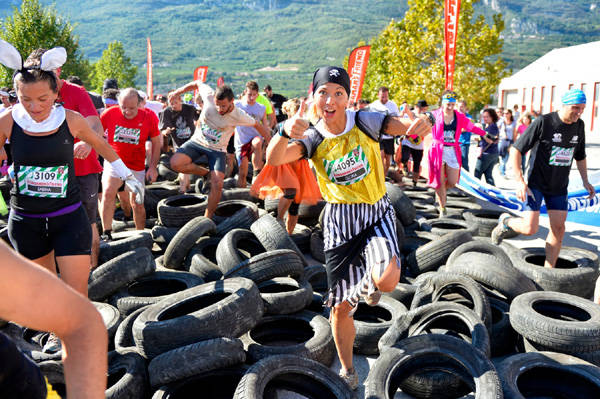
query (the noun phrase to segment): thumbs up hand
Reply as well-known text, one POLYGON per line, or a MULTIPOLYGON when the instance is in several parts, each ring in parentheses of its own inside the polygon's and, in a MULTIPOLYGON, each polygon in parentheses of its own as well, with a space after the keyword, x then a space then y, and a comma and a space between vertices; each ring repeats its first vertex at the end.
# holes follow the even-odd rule
POLYGON ((307 107, 306 98, 301 103, 297 113, 291 118, 287 120, 284 124, 284 129, 286 134, 295 139, 301 139, 305 137, 304 134, 309 127, 309 122, 305 116, 308 105, 307 107))

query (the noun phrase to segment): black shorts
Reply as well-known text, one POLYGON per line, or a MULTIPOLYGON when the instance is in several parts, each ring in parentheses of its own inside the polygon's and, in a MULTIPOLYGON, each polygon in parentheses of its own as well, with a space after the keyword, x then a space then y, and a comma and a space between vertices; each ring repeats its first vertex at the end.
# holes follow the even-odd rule
POLYGON ((10 213, 8 227, 9 238, 16 251, 27 258, 33 260, 45 256, 54 250, 56 256, 88 255, 91 253, 92 233, 90 224, 85 209, 81 206, 74 211, 63 215, 47 218, 35 218, 19 215, 12 211, 10 213))
POLYGON ((93 224, 97 222, 98 208, 98 193, 99 181, 97 172, 83 176, 77 176, 77 180, 79 185, 82 205, 87 215, 90 224, 93 224))
POLYGON ((234 135, 232 135, 228 143, 226 153, 229 154, 235 154, 236 150, 235 152, 234 137, 234 135))
POLYGON ((423 156, 423 150, 415 149, 410 147, 406 145, 402 145, 402 154, 401 163, 406 164, 409 160, 412 155, 413 161, 413 172, 418 172, 423 156))
POLYGON ((380 147, 383 152, 387 155, 393 155, 394 153, 395 148, 394 143, 394 139, 392 138, 390 139, 382 139, 380 142, 380 147))

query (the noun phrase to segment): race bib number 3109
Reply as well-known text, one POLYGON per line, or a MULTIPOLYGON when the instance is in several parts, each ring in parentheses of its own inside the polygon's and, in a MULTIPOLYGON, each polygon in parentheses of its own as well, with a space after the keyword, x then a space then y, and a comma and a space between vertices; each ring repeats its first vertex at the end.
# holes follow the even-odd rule
POLYGON ((47 167, 25 166, 21 166, 17 174, 18 188, 20 194, 36 197, 47 198, 66 198, 68 182, 68 165, 64 166, 47 167))
POLYGON ((364 179, 371 172, 371 167, 361 146, 360 145, 344 156, 338 159, 330 161, 326 160, 323 160, 326 173, 331 181, 336 184, 343 185, 348 185, 356 183, 364 179))
POLYGON ((574 147, 568 148, 561 147, 557 146, 553 146, 551 152, 550 158, 548 163, 553 166, 566 166, 570 167, 571 165, 574 151, 574 147))

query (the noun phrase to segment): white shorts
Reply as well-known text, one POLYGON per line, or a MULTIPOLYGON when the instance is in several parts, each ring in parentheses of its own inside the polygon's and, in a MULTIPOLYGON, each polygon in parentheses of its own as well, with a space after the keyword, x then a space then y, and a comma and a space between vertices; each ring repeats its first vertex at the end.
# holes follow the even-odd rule
POLYGON ((449 167, 455 169, 459 169, 459 164, 457 159, 456 156, 455 148, 452 146, 444 146, 443 149, 443 153, 442 162, 446 164, 449 167))
MULTIPOLYGON (((102 174, 102 178, 103 186, 108 184, 108 178, 112 177, 115 178, 121 179, 119 175, 114 170, 109 162, 105 160, 103 164, 104 169, 102 174)), ((145 170, 135 171, 130 169, 134 177, 143 185, 145 185, 145 170)), ((125 184, 125 190, 130 191, 127 187, 125 184)))

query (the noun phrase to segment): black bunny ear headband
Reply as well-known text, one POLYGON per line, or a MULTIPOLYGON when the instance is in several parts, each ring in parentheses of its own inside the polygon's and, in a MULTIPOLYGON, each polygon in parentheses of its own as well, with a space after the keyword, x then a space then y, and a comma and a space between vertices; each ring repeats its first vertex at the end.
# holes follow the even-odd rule
POLYGON ((61 47, 56 47, 45 52, 41 57, 40 64, 39 66, 29 67, 25 68, 23 65, 23 61, 21 55, 16 48, 6 41, 0 39, 0 63, 5 66, 16 71, 22 71, 28 69, 40 69, 46 71, 52 71, 62 66, 66 62, 67 56, 65 48, 61 47))

